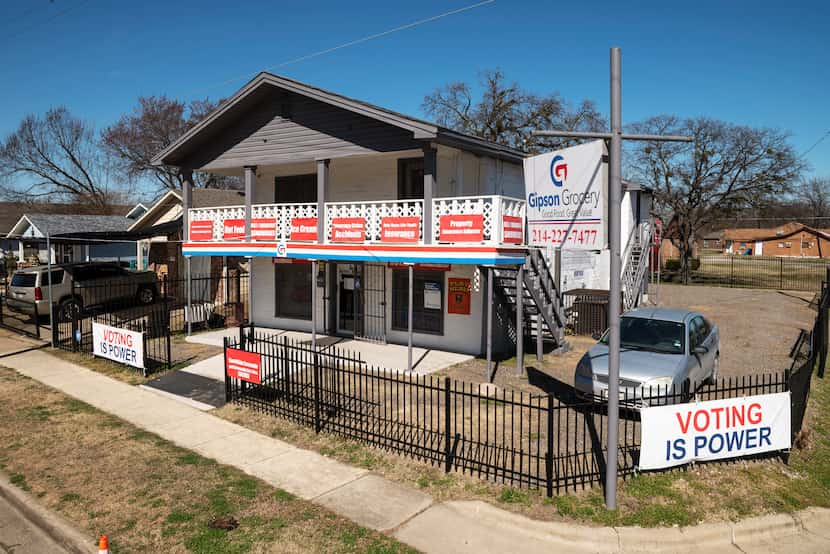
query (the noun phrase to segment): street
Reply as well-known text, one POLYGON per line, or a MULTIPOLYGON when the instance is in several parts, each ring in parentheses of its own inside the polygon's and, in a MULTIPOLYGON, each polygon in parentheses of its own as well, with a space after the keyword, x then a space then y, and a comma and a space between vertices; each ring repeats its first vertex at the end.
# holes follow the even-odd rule
POLYGON ((37 554, 59 552, 65 552, 65 550, 44 533, 25 518, 0 495, 0 554, 23 554, 30 553, 37 554))

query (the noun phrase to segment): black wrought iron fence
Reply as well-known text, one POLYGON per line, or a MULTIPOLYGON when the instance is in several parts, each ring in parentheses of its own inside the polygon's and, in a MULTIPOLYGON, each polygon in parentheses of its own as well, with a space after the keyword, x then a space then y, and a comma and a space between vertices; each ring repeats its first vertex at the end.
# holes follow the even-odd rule
POLYGON ((36 301, 27 301, 19 299, 15 299, 12 303, 8 303, 5 294, 0 294, 0 328, 2 328, 37 339, 41 339, 41 328, 44 323, 44 314, 40 313, 41 310, 36 301))
MULTIPOLYGON (((690 281, 695 284, 708 284, 720 286, 807 291, 819 291, 827 270, 830 265, 830 259, 822 258, 811 258, 733 255, 703 255, 691 262, 690 281)), ((666 260, 661 278, 666 281, 681 281, 679 260, 666 260)))
MULTIPOLYGON (((355 354, 335 348, 313 349, 310 344, 272 335, 267 331, 243 327, 238 337, 226 341, 226 355, 235 360, 239 350, 258 355, 257 383, 244 380, 226 370, 225 380, 227 400, 325 432, 356 440, 455 471, 514 486, 545 489, 548 495, 602 481, 606 465, 607 406, 571 392, 543 395, 501 389, 491 393, 479 384, 370 367, 355 354)), ((637 470, 640 450, 640 422, 638 406, 688 402, 693 395, 688 383, 678 387, 623 391, 617 465, 622 476, 637 470)), ((787 391, 789 386, 788 372, 723 379, 694 391, 697 398, 708 400, 787 391)))

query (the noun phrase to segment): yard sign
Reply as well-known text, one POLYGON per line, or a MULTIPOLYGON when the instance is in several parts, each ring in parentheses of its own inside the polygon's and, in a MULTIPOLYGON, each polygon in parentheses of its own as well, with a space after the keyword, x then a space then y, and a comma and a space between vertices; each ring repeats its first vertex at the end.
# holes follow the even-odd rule
POLYGON ((642 438, 639 468, 645 470, 676 466, 696 460, 711 460, 752 455, 766 452, 789 449, 791 445, 791 431, 790 392, 645 408, 641 410, 642 438))
POLYGON ((599 140, 577 146, 526 158, 524 162, 525 188, 527 202, 528 244, 542 247, 553 246, 571 249, 598 250, 605 246, 605 218, 607 183, 607 163, 603 163, 603 156, 607 154, 603 140, 599 140))
POLYGON ((261 354, 230 348, 226 348, 226 374, 230 377, 257 384, 261 383, 261 354))
POLYGON ((117 362, 144 369, 143 333, 101 324, 93 321, 92 325, 93 341, 93 354, 117 362))

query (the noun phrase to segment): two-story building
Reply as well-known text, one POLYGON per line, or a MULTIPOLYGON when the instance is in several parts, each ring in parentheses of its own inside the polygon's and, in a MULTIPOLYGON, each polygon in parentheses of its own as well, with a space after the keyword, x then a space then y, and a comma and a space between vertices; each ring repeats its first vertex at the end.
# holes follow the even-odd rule
MULTIPOLYGON (((506 325, 508 310, 497 311, 493 328, 491 305, 504 303, 509 291, 498 279, 498 268, 515 271, 527 260, 522 152, 273 74, 262 72, 191 130, 156 156, 155 163, 178 167, 185 178, 183 199, 187 237, 182 250, 185 256, 245 256, 251 258, 252 322, 260 326, 322 333, 401 343, 408 342, 411 317, 412 341, 418 346, 476 354, 484 352, 489 335, 498 348, 507 338, 497 325, 506 325), (245 182, 244 202, 230 206, 192 208, 191 193, 193 170, 240 176, 245 182)), ((551 293, 546 285, 528 295, 551 293)))

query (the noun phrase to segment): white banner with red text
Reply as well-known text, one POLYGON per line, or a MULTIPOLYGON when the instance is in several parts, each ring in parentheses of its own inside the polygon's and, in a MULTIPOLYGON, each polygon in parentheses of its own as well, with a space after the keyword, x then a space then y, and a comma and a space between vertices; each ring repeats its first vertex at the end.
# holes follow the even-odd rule
POLYGON ((109 359, 113 361, 143 369, 144 363, 143 333, 102 324, 92 321, 93 355, 109 359))
POLYGON ((639 465, 640 470, 657 469, 680 465, 699 460, 704 461, 753 455, 767 452, 790 449, 791 443, 790 392, 645 408, 641 409, 641 447, 639 465))

